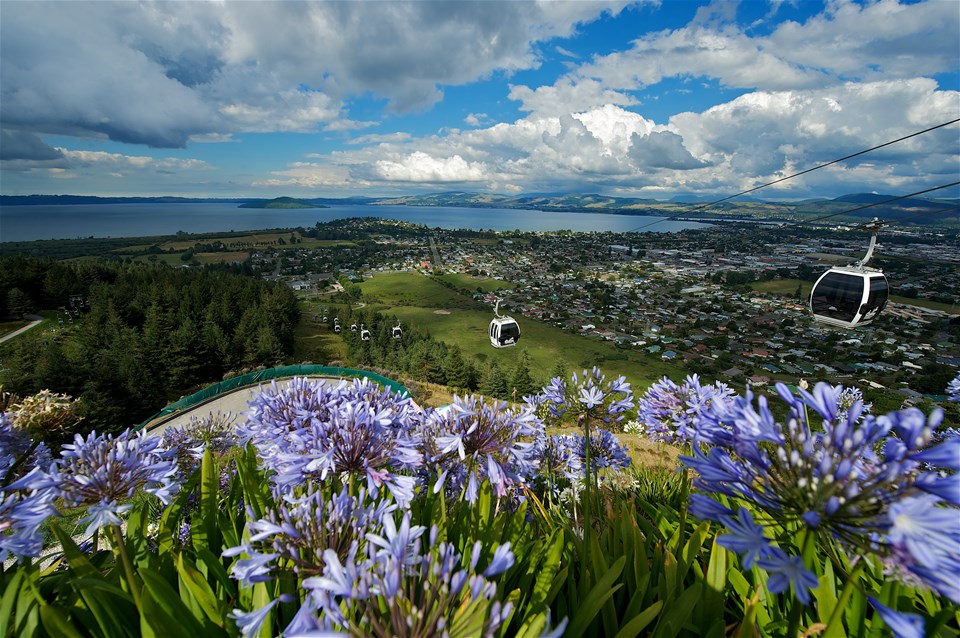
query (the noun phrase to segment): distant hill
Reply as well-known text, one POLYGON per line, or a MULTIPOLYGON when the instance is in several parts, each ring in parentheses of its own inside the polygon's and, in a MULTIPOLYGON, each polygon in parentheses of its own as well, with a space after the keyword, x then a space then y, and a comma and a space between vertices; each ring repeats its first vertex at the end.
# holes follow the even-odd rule
POLYGON ((55 205, 125 204, 152 203, 242 203, 250 200, 246 198, 192 198, 168 196, 156 197, 108 197, 73 195, 41 195, 35 194, 26 196, 14 195, 6 195, 0 196, 0 206, 55 205))
POLYGON ((891 221, 917 218, 916 223, 936 223, 945 219, 956 225, 958 199, 913 198, 857 210, 861 207, 891 199, 896 196, 871 193, 854 193, 831 199, 823 198, 786 202, 766 201, 748 197, 740 197, 709 206, 702 206, 722 197, 705 197, 681 194, 668 201, 577 193, 529 193, 513 196, 462 191, 449 191, 436 193, 393 197, 303 198, 281 197, 270 199, 238 198, 121 197, 102 197, 64 195, 0 196, 0 206, 135 203, 200 203, 211 202, 234 203, 245 208, 283 209, 306 208, 323 208, 346 205, 387 205, 465 207, 524 209, 564 212, 599 212, 630 215, 646 215, 680 217, 686 215, 696 219, 715 220, 766 219, 793 220, 837 215, 839 222, 845 217, 851 220, 876 217, 891 221), (951 210, 938 216, 935 212, 943 209, 951 210))
POLYGON ((239 208, 278 209, 292 209, 315 208, 328 208, 328 206, 289 197, 280 197, 268 200, 250 200, 239 205, 239 208))

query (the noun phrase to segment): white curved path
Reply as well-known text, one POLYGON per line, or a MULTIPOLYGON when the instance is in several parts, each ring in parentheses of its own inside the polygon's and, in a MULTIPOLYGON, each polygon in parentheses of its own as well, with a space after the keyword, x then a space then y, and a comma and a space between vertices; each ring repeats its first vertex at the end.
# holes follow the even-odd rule
MULTIPOLYGON (((160 420, 155 424, 149 424, 143 429, 150 435, 162 435, 167 428, 181 426, 189 424, 192 416, 201 419, 212 413, 219 412, 225 414, 229 412, 237 416, 235 423, 239 425, 245 422, 250 401, 264 389, 270 386, 272 382, 268 381, 255 386, 247 386, 225 394, 220 395, 208 401, 160 420)), ((337 377, 317 377, 309 376, 309 380, 335 384, 340 382, 341 378, 337 377)), ((276 384, 280 387, 284 387, 290 383, 293 378, 277 379, 276 384)))

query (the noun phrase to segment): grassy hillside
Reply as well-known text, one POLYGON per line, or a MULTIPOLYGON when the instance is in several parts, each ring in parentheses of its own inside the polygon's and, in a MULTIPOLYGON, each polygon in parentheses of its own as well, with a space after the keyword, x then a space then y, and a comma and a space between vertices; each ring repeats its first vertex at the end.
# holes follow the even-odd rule
MULTIPOLYGON (((486 330, 493 315, 492 309, 480 305, 469 297, 449 289, 428 277, 417 273, 382 273, 360 285, 368 309, 397 316, 405 325, 413 325, 430 333, 435 339, 459 346, 465 354, 475 356, 482 361, 496 360, 508 369, 514 367, 522 350, 526 349, 532 361, 534 374, 544 379, 559 360, 563 360, 570 371, 598 365, 609 375, 623 374, 640 390, 665 375, 678 380, 689 372, 680 364, 668 363, 638 350, 621 350, 610 343, 569 333, 553 326, 520 316, 516 317, 522 333, 519 345, 512 348, 496 349, 490 346, 486 330)), ((486 286, 492 281, 457 275, 458 283, 468 290, 486 286)))

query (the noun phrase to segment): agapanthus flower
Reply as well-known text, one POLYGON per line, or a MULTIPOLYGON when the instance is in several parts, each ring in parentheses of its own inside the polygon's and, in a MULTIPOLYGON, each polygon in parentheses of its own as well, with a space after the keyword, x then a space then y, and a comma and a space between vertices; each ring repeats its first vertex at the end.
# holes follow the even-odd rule
POLYGON ((692 375, 687 377, 682 384, 678 385, 666 377, 655 383, 637 400, 637 420, 642 424, 648 435, 655 441, 673 444, 682 444, 690 441, 694 433, 694 425, 704 413, 715 403, 722 404, 730 400, 734 394, 728 386, 720 382, 712 385, 701 385, 698 375, 692 375))
POLYGON ((925 624, 923 618, 915 614, 900 613, 887 607, 871 596, 868 596, 868 600, 883 620, 886 625, 893 633, 896 638, 924 638, 926 634, 925 629, 925 624))
POLYGON ((246 424, 240 428, 241 439, 253 442, 266 469, 271 472, 274 485, 282 494, 297 491, 310 481, 320 481, 343 475, 363 481, 371 493, 385 487, 402 506, 412 499, 416 480, 409 473, 422 465, 422 455, 417 449, 419 440, 414 427, 418 416, 409 399, 379 388, 366 379, 332 384, 297 378, 284 387, 274 384, 251 401, 251 409, 246 424))
MULTIPOLYGON (((601 429, 595 429, 590 435, 590 450, 592 467, 597 470, 610 468, 621 469, 629 467, 632 462, 628 449, 609 431, 601 429)), ((577 432, 571 435, 571 445, 574 453, 580 461, 579 468, 585 467, 586 459, 585 438, 577 432)))
POLYGON ((581 375, 574 373, 569 381, 559 377, 552 379, 549 385, 543 388, 542 394, 549 403, 551 412, 555 418, 562 418, 565 414, 584 415, 592 420, 597 419, 606 423, 619 422, 626 411, 633 407, 633 395, 629 384, 623 375, 609 382, 599 368, 594 367, 591 371, 583 370, 581 375))
POLYGON ((223 453, 238 444, 239 438, 236 432, 236 416, 230 413, 210 412, 204 419, 192 415, 188 424, 166 429, 162 434, 163 448, 174 452, 181 478, 188 477, 198 468, 205 450, 209 449, 215 453, 223 453))
POLYGON ((478 495, 480 483, 486 478, 498 497, 506 497, 512 488, 523 483, 535 468, 535 447, 532 440, 542 431, 542 425, 528 407, 515 412, 502 402, 484 403, 474 396, 463 398, 454 396, 454 402, 444 411, 430 411, 426 417, 426 430, 435 435, 429 448, 434 452, 426 458, 427 465, 437 476, 433 489, 439 490, 445 486, 449 493, 463 496, 469 502, 474 503, 478 495))
MULTIPOLYGON (((699 474, 693 485, 706 493, 718 494, 747 503, 764 514, 762 524, 775 530, 798 527, 828 543, 838 542, 854 555, 872 555, 896 561, 930 587, 960 603, 960 594, 943 583, 960 581, 960 501, 960 492, 954 488, 960 464, 960 441, 952 438, 937 445, 930 445, 943 414, 938 408, 928 417, 915 408, 877 417, 864 415, 858 400, 843 411, 839 403, 844 389, 821 383, 811 393, 801 388, 797 397, 782 383, 775 389, 790 411, 786 424, 778 423, 762 396, 754 406, 752 394, 711 406, 697 423, 692 455, 681 460, 699 474), (936 563, 939 577, 928 573, 936 563)), ((789 577, 798 600, 806 600, 803 584, 811 581, 783 559, 778 563, 782 577, 789 577)), ((731 527, 731 516, 698 503, 695 512, 731 527)))
POLYGON ((956 402, 960 402, 960 372, 948 385, 946 389, 948 396, 950 401, 956 402))
POLYGON ((74 442, 63 446, 60 459, 55 461, 49 473, 40 473, 31 484, 36 489, 49 490, 57 497, 64 499, 70 506, 88 506, 88 515, 79 521, 88 524, 88 534, 108 524, 117 524, 122 514, 132 508, 129 500, 139 488, 159 498, 162 503, 168 504, 179 487, 176 477, 177 469, 171 453, 160 449, 161 439, 128 430, 115 437, 109 434, 99 436, 93 431, 85 438, 79 434, 75 435, 74 442))
POLYGON ((54 503, 55 497, 49 490, 34 490, 22 486, 22 480, 0 490, 0 561, 6 561, 9 556, 13 556, 20 560, 39 556, 43 546, 43 535, 40 529, 46 520, 57 513, 54 503))
POLYGON ((0 482, 11 482, 15 479, 23 476, 35 467, 47 467, 52 459, 49 449, 44 443, 34 439, 29 431, 16 426, 10 414, 5 412, 0 412, 0 482), (13 470, 13 475, 7 476, 13 470))
POLYGON ((356 497, 349 495, 345 485, 340 493, 329 496, 316 486, 311 486, 306 494, 300 496, 286 495, 275 508, 264 513, 264 517, 247 523, 251 538, 247 544, 225 550, 224 555, 231 556, 245 554, 249 556, 234 564, 232 575, 245 584, 272 579, 277 559, 282 560, 295 574, 305 578, 322 573, 324 552, 332 551, 344 559, 354 540, 381 531, 384 521, 397 506, 386 499, 372 500, 363 488, 356 497))
MULTIPOLYGON (((365 551, 356 542, 344 561, 332 551, 325 554, 326 563, 323 575, 304 581, 303 585, 315 599, 332 629, 349 631, 353 635, 381 637, 449 637, 454 627, 476 627, 480 636, 493 637, 510 615, 512 604, 498 602, 496 584, 490 580, 511 567, 515 559, 508 543, 494 547, 485 567, 480 560, 484 548, 479 542, 474 544, 468 557, 459 555, 454 544, 438 540, 438 528, 433 526, 426 544, 420 534, 407 536, 407 546, 383 553, 378 543, 367 543, 365 551)), ((409 511, 400 525, 408 525, 409 511)))

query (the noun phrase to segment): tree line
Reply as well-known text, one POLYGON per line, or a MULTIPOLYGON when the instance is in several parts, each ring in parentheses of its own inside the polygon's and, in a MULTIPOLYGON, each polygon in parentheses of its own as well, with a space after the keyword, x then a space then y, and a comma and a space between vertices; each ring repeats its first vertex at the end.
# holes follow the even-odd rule
POLYGON ((85 427, 105 431, 121 429, 138 422, 199 385, 221 380, 226 372, 259 365, 274 366, 293 352, 294 332, 299 316, 297 299, 288 287, 220 270, 176 269, 148 264, 93 262, 66 263, 22 257, 0 259, 0 299, 14 299, 33 310, 78 307, 81 311, 77 322, 52 337, 39 338, 28 333, 4 349, 1 381, 5 390, 27 396, 43 388, 80 398, 85 427))

